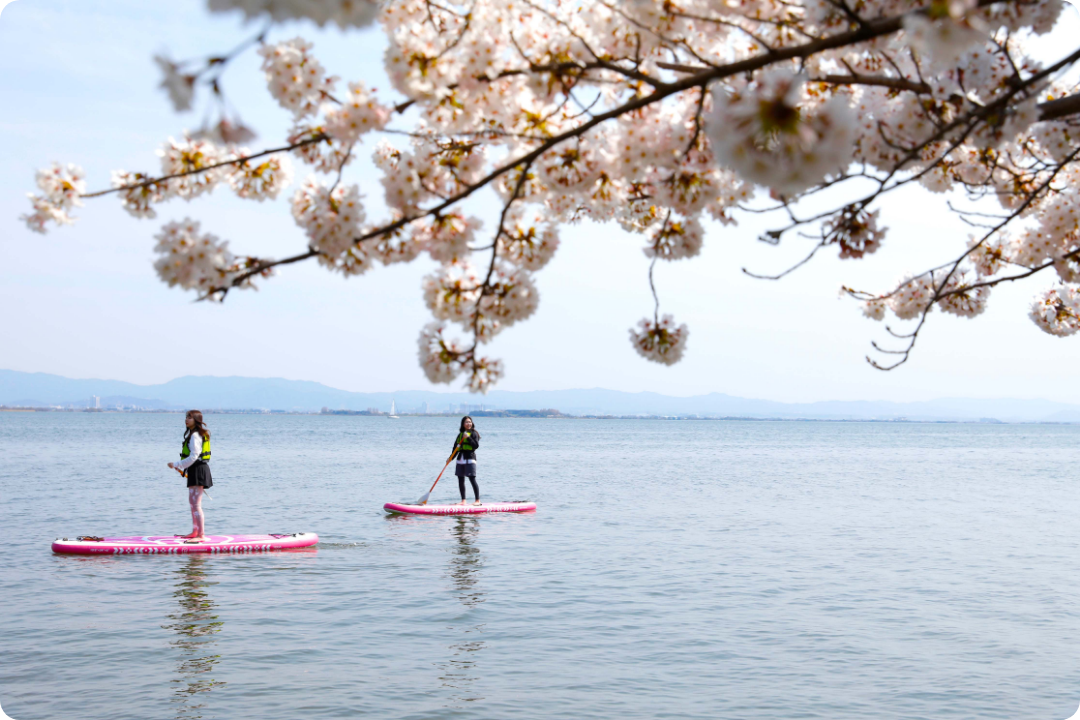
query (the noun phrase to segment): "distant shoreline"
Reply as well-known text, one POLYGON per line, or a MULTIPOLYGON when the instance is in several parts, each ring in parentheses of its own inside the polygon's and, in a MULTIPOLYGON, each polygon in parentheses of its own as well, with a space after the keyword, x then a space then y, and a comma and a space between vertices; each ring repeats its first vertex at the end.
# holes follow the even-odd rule
MULTIPOLYGON (((565 414, 558 411, 508 410, 504 411, 474 411, 467 414, 473 417, 523 419, 620 420, 719 421, 766 422, 857 423, 920 424, 1032 425, 1076 425, 1080 423, 1064 421, 1004 421, 992 418, 951 420, 947 419, 872 418, 811 418, 732 416, 666 415, 598 415, 594 414, 576 415, 565 414)), ((299 411, 248 409, 208 409, 202 411, 206 414, 245 415, 336 416, 354 416, 391 419, 424 417, 439 418, 458 418, 464 413, 400 413, 394 418, 383 412, 355 411, 299 411)), ((176 409, 136 409, 11 407, 0 405, 0 413, 79 413, 102 414, 183 414, 186 410, 176 409)))

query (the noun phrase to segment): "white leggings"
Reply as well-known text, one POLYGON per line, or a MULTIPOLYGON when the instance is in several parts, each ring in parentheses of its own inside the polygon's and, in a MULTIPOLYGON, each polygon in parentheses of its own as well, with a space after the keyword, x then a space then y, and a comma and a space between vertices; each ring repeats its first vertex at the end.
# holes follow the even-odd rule
POLYGON ((204 488, 200 486, 188 487, 189 501, 191 510, 193 525, 193 531, 201 537, 204 533, 204 514, 202 508, 202 501, 204 488))

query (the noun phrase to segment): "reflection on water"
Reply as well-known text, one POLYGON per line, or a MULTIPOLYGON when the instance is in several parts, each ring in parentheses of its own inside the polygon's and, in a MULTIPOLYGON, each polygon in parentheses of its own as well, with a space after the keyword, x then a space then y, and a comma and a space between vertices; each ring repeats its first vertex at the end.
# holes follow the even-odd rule
MULTIPOLYGON (((480 550, 475 544, 479 536, 481 524, 480 518, 461 516, 456 518, 451 532, 456 542, 452 547, 449 574, 456 598, 466 607, 466 615, 485 602, 485 593, 479 585, 480 573, 484 563, 480 550)), ((477 696, 473 686, 478 677, 476 665, 478 657, 477 653, 487 646, 481 638, 484 631, 484 624, 466 624, 457 626, 450 626, 449 630, 460 630, 463 636, 460 641, 449 646, 450 660, 440 664, 442 687, 453 690, 452 706, 460 702, 472 702, 484 699, 477 696)))
POLYGON ((451 531, 456 541, 451 557, 450 568, 450 576, 453 581, 456 597, 468 608, 476 607, 485 601, 483 591, 476 587, 479 580, 479 572, 483 566, 483 560, 479 548, 473 544, 479 538, 480 520, 474 517, 458 516, 451 531))
POLYGON ((181 652, 178 664, 178 678, 172 681, 176 685, 172 700, 177 706, 176 718, 202 718, 202 711, 205 706, 201 695, 226 684, 208 676, 220 660, 220 655, 210 653, 216 640, 215 636, 221 629, 223 624, 215 613, 215 604, 205 589, 218 583, 206 580, 208 556, 194 553, 186 558, 176 573, 178 579, 174 596, 179 602, 179 611, 167 617, 174 622, 161 628, 176 631, 178 638, 170 643, 181 652))

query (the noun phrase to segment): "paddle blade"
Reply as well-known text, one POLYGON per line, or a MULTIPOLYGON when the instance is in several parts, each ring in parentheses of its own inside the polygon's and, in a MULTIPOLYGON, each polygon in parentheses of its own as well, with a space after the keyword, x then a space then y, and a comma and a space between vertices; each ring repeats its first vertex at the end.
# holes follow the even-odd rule
POLYGON ((425 505, 430 497, 430 491, 422 496, 415 504, 420 505, 425 505))

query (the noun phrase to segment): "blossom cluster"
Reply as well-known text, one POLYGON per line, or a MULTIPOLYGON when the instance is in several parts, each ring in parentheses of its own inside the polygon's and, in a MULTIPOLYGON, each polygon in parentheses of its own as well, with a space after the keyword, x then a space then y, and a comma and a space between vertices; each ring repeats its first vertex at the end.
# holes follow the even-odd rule
MULTIPOLYGON (((228 241, 220 241, 215 235, 200 232, 200 223, 187 218, 183 221, 167 223, 155 237, 157 241, 154 250, 159 256, 154 265, 159 277, 170 286, 179 286, 184 289, 198 291, 204 295, 212 294, 215 289, 233 285, 233 280, 257 263, 254 258, 239 259, 228 250, 228 241)), ((251 278, 246 278, 236 287, 252 287, 251 278)))
POLYGON ((446 338, 444 334, 446 327, 445 323, 433 322, 424 326, 419 337, 419 362, 427 378, 433 383, 451 383, 464 372, 469 371, 468 388, 474 392, 485 393, 505 374, 503 365, 500 360, 475 356, 475 349, 467 349, 460 341, 446 338))
POLYGON ((640 321, 637 330, 631 328, 630 333, 631 342, 637 352, 647 360, 666 365, 672 365, 678 362, 683 356, 689 333, 687 326, 683 324, 676 326, 673 316, 667 314, 656 320, 644 319, 640 321))
POLYGON ((283 108, 292 111, 297 118, 313 114, 334 88, 337 78, 327 76, 324 68, 310 53, 313 45, 299 37, 290 41, 261 47, 258 52, 263 58, 262 68, 271 94, 283 108))
POLYGON ((334 187, 328 187, 314 177, 309 177, 298 188, 292 199, 292 213, 298 225, 303 228, 312 248, 318 251, 321 262, 348 275, 362 274, 371 267, 370 257, 355 242, 365 217, 358 185, 341 183, 334 187))
MULTIPOLYGON (((965 318, 984 312, 993 285, 1014 271, 1056 273, 1061 284, 1038 298, 1030 315, 1047 333, 1070 334, 1080 278, 1080 178, 1075 163, 1080 136, 1074 123, 1041 120, 1039 102, 1073 93, 1074 87, 1029 79, 1042 68, 1024 46, 1052 29, 1064 5, 1057 0, 1023 0, 985 5, 974 0, 865 0, 847 4, 821 0, 657 0, 509 3, 499 0, 384 0, 209 0, 210 9, 281 21, 300 18, 358 28, 378 19, 388 43, 383 61, 396 98, 384 105, 364 82, 349 82, 343 92, 302 37, 258 48, 269 94, 295 117, 287 135, 290 154, 314 172, 292 195, 293 216, 320 263, 348 275, 425 256, 439 264, 423 281, 423 297, 435 320, 419 336, 420 363, 433 383, 468 375, 470 388, 483 391, 504 373, 500 361, 478 356, 476 349, 538 308, 535 274, 549 263, 559 247, 559 226, 581 222, 610 223, 633 235, 653 262, 693 258, 703 251, 708 220, 734 225, 740 210, 765 203, 806 227, 794 205, 806 201, 823 245, 835 245, 844 260, 872 256, 887 240, 878 207, 894 189, 914 182, 936 194, 963 188, 972 196, 995 198, 1017 221, 971 240, 960 260, 931 271, 906 274, 888 293, 856 293, 868 318, 918 319, 933 308, 965 318), (370 150, 387 213, 369 221, 360 187, 343 175, 369 134, 390 129, 409 138, 381 136, 370 150), (484 186, 494 191, 486 225, 458 204, 484 186), (865 38, 804 52, 808 39, 846 36, 856 13, 865 38), (818 194, 827 191, 840 199, 832 212, 821 212, 818 194), (469 342, 447 338, 449 323, 471 336, 469 342), (412 127, 388 127, 396 117, 412 127), (870 37, 883 26, 900 29, 870 37)), ((156 205, 176 196, 190 201, 226 182, 240 198, 277 199, 293 176, 287 155, 253 155, 239 146, 250 139, 241 125, 225 122, 163 145, 161 175, 116 171, 112 182, 128 212, 153 218, 156 205)), ((38 232, 49 222, 66 223, 85 186, 80 172, 55 166, 25 221, 38 232)), ((665 314, 630 330, 635 349, 647 359, 669 365, 683 356, 688 329, 665 314)), ((164 87, 177 110, 189 109, 196 77, 163 56, 164 87)), ((221 252, 208 268, 228 267, 221 252)))
POLYGON ((708 120, 709 135, 718 160, 748 180, 771 188, 782 195, 795 195, 820 183, 830 174, 838 174, 846 169, 852 158, 856 114, 842 95, 834 95, 824 102, 812 106, 802 95, 808 77, 786 68, 774 68, 761 73, 752 83, 740 88, 729 88, 719 85, 713 90, 713 112, 708 120))
POLYGON ((125 210, 136 218, 156 218, 156 205, 176 197, 189 200, 213 191, 218 184, 226 182, 240 198, 258 200, 275 199, 292 182, 293 170, 289 157, 278 152, 254 159, 246 148, 232 148, 216 145, 209 140, 186 137, 179 140, 171 138, 159 149, 158 154, 161 158, 161 176, 152 176, 146 173, 117 170, 112 173, 112 186, 118 193, 125 210))
POLYGON ((194 98, 197 75, 187 72, 182 72, 179 65, 163 55, 155 55, 153 59, 163 73, 163 79, 160 87, 166 91, 175 111, 182 112, 190 109, 194 98))
POLYGON ((48 221, 58 224, 71 224, 74 220, 69 214, 69 209, 82 205, 80 197, 86 190, 85 174, 81 167, 71 164, 64 166, 54 162, 51 166, 38 171, 36 183, 42 194, 28 194, 33 208, 32 213, 20 217, 32 231, 45 234, 48 221))
POLYGON ((1080 293, 1075 286, 1063 286, 1049 289, 1034 299, 1030 311, 1030 316, 1037 326, 1049 334, 1061 337, 1070 336, 1080 331, 1080 293))

